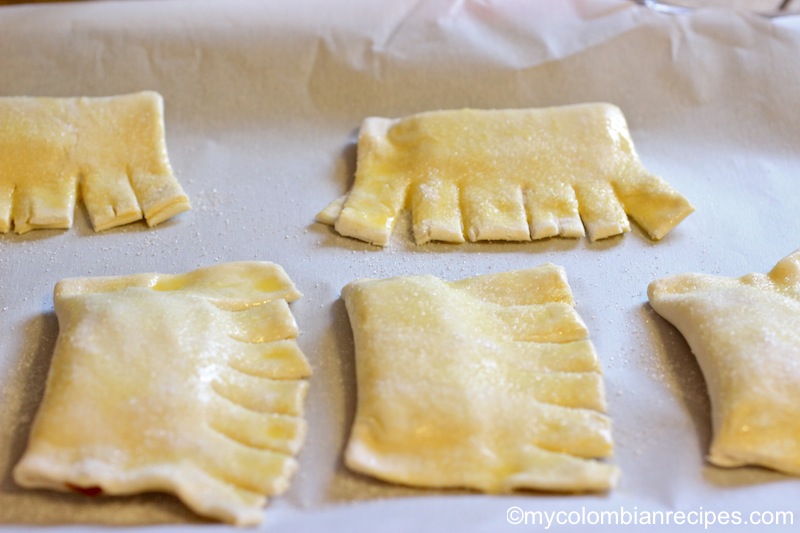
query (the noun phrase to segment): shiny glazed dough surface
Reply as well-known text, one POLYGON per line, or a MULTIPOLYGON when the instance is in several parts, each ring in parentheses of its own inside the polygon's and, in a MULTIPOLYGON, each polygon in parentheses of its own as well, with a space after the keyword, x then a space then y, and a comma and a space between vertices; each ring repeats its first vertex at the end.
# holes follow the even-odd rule
POLYGON ((299 331, 287 303, 301 297, 281 267, 268 262, 226 263, 180 275, 147 274, 105 278, 77 278, 60 281, 55 290, 55 306, 60 328, 44 396, 31 431, 28 447, 14 471, 14 479, 23 486, 111 494, 129 494, 147 491, 170 491, 200 515, 241 525, 261 522, 266 498, 286 490, 307 428, 302 412, 310 368, 295 339, 299 331))
POLYGON ((557 236, 580 237, 587 233, 592 241, 630 231, 628 214, 654 239, 660 239, 694 210, 689 202, 660 178, 647 171, 638 158, 622 110, 610 104, 596 103, 537 109, 481 110, 469 109, 427 112, 395 120, 371 116, 362 123, 358 144, 358 158, 354 185, 346 196, 332 203, 317 216, 318 221, 333 225, 340 234, 386 246, 400 210, 411 209, 414 239, 418 245, 431 241, 453 242, 494 240, 523 241, 557 236))
POLYGON ((697 359, 706 381, 712 406, 713 437, 708 458, 711 463, 726 467, 758 465, 800 476, 800 406, 797 401, 797 393, 800 388, 800 250, 779 261, 768 274, 753 273, 736 279, 702 274, 681 274, 657 280, 649 284, 648 295, 652 308, 670 322, 683 334, 697 359))
POLYGON ((165 138, 162 97, 158 93, 147 91, 120 96, 88 98, 0 97, 0 234, 13 230, 20 234, 35 229, 71 227, 77 198, 82 198, 95 231, 100 231, 145 218, 148 225, 153 226, 190 208, 189 199, 174 176, 168 160, 165 138))
POLYGON ((378 280, 359 280, 345 286, 343 294, 355 338, 358 396, 355 420, 345 454, 349 468, 392 482, 428 487, 465 487, 490 492, 505 492, 519 488, 561 491, 607 490, 615 484, 618 474, 616 467, 594 459, 612 454, 611 421, 605 413, 605 392, 599 363, 585 326, 573 307, 572 295, 562 268, 549 264, 534 269, 485 275, 450 283, 431 276, 408 276, 378 280))

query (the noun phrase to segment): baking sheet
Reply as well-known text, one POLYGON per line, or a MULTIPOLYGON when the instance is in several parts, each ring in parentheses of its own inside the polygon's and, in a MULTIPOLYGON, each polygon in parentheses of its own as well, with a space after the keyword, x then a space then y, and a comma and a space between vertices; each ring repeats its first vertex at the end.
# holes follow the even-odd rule
POLYGON ((164 95, 168 148, 173 167, 195 208, 152 230, 139 223, 95 235, 80 207, 72 230, 0 236, 0 531, 36 531, 48 524, 142 525, 145 531, 209 528, 167 495, 97 499, 19 489, 9 475, 21 454, 42 389, 58 327, 52 308, 52 287, 61 277, 183 271, 225 261, 256 259, 281 263, 305 296, 292 307, 302 331, 300 343, 315 369, 307 405, 310 430, 290 492, 269 503, 263 531, 494 531, 537 527, 507 521, 508 508, 550 512, 622 511, 793 511, 799 524, 800 481, 757 468, 721 470, 703 462, 710 438, 709 406, 703 378, 682 337, 646 305, 646 285, 655 278, 688 270, 733 276, 768 269, 800 246, 798 234, 800 87, 800 16, 769 20, 750 14, 710 8, 684 16, 661 15, 631 2, 616 0, 546 2, 429 0, 322 2, 185 1, 165 0, 6 6, 0 8, 0 95, 97 96, 152 89, 164 95), (561 496, 534 494, 487 496, 459 491, 427 491, 389 485, 348 472, 340 462, 355 400, 352 335, 339 292, 353 278, 428 273, 450 279, 533 266, 546 262, 563 265, 604 367, 621 482, 609 495, 561 496), (697 211, 657 244, 639 230, 603 241, 553 239, 537 242, 415 246, 403 220, 386 250, 348 239, 313 221, 316 212, 350 187, 355 163, 354 134, 365 115, 395 117, 432 109, 535 107, 607 100, 623 108, 643 163, 693 201, 697 211))

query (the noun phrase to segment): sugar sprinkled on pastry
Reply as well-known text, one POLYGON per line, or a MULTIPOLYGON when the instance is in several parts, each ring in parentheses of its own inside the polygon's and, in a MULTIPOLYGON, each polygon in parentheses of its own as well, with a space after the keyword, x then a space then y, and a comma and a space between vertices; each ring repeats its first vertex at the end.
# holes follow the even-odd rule
POLYGON ((263 262, 223 263, 181 275, 148 274, 103 278, 77 278, 60 281, 55 288, 55 306, 60 329, 43 399, 31 430, 28 447, 13 473, 15 481, 23 486, 115 495, 152 491, 172 492, 199 515, 239 524, 260 523, 266 498, 284 491, 297 464, 295 457, 304 439, 306 424, 302 413, 310 367, 296 342, 297 326, 287 304, 301 296, 284 271, 275 264, 263 262))
POLYGON ((76 199, 81 195, 95 230, 100 231, 145 218, 148 225, 153 226, 190 208, 189 199, 174 176, 168 160, 164 135, 163 100, 157 93, 147 91, 121 96, 89 98, 2 97, 0 101, 0 234, 13 230, 19 233, 42 228, 69 228, 72 224, 76 199))
POLYGON ((345 456, 349 468, 390 482, 427 487, 464 487, 490 492, 530 489, 561 491, 590 491, 610 489, 619 475, 616 467, 594 459, 610 456, 612 449, 610 421, 605 412, 605 393, 599 363, 585 326, 574 310, 572 296, 562 267, 544 265, 534 269, 479 276, 451 283, 431 276, 413 276, 376 280, 358 280, 347 285, 342 292, 353 330, 356 351, 357 409, 345 456))
POLYGON ((750 274, 736 279, 700 274, 681 274, 654 281, 648 287, 649 301, 654 310, 674 325, 684 336, 697 359, 707 384, 712 410, 713 437, 708 458, 711 463, 725 467, 758 465, 800 476, 800 403, 796 400, 800 386, 800 250, 778 262, 768 274, 750 274))
POLYGON ((386 246, 399 212, 410 207, 414 239, 418 245, 431 241, 459 242, 489 240, 523 241, 557 236, 580 237, 586 232, 592 241, 630 231, 627 213, 654 239, 660 239, 694 210, 687 200, 660 178, 648 172, 638 158, 622 112, 615 106, 600 103, 537 109, 432 111, 394 120, 374 117, 365 119, 360 130, 355 182, 345 199, 336 200, 318 215, 317 221, 334 225, 339 234, 386 246))

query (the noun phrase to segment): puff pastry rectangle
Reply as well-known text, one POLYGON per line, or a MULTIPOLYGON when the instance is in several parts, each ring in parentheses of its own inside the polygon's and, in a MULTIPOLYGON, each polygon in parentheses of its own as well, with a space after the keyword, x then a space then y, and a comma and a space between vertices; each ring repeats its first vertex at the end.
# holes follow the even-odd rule
POLYGON ((271 263, 242 262, 222 264, 181 275, 146 274, 108 278, 79 278, 60 281, 55 288, 55 306, 60 328, 43 399, 32 426, 28 447, 13 473, 16 482, 24 486, 116 495, 150 491, 172 492, 199 515, 239 524, 259 523, 267 496, 279 494, 287 488, 306 429, 303 408, 310 368, 295 339, 299 331, 287 304, 301 296, 281 267, 271 263))
POLYGON ((339 234, 386 246, 398 215, 405 207, 411 210, 413 233, 417 245, 432 241, 458 242, 492 240, 524 241, 555 236, 579 237, 587 233, 592 241, 630 231, 627 213, 654 239, 660 239, 694 210, 689 202, 660 178, 647 171, 638 158, 622 110, 610 104, 594 103, 537 109, 476 110, 470 109, 425 112, 399 119, 371 117, 364 120, 359 133, 356 175, 352 190, 319 213, 316 220, 334 226, 339 234))
POLYGON ((0 234, 14 229, 18 234, 41 228, 71 228, 77 198, 82 197, 95 231, 100 231, 145 218, 148 225, 153 226, 190 208, 189 199, 174 176, 168 160, 164 133, 163 100, 158 93, 147 91, 128 95, 88 98, 0 97, 0 234))
POLYGON ((357 411, 344 458, 351 469, 393 482, 426 487, 465 487, 493 493, 522 488, 561 491, 609 490, 619 476, 616 467, 594 459, 610 456, 612 449, 610 421, 605 412, 605 392, 598 360, 584 324, 574 310, 572 296, 563 268, 546 264, 536 269, 481 276, 450 283, 431 276, 411 276, 379 280, 361 280, 348 284, 342 292, 354 333, 358 390, 357 411))
POLYGON ((686 273, 653 281, 648 288, 649 301, 654 310, 674 325, 686 339, 700 366, 707 384, 712 410, 713 437, 708 457, 710 463, 725 467, 758 465, 800 476, 800 338, 800 250, 778 262, 768 274, 755 273, 736 278, 686 273))

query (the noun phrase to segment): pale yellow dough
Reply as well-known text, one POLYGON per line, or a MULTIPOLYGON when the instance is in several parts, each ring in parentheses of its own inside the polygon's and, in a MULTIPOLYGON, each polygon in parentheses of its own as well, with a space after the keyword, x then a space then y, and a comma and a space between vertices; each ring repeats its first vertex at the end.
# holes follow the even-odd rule
POLYGON ((27 449, 12 474, 19 485, 60 490, 97 490, 114 495, 153 491, 172 492, 199 515, 238 524, 260 523, 267 498, 286 490, 307 428, 302 411, 311 368, 296 343, 297 326, 287 304, 301 296, 281 267, 271 263, 241 262, 221 264, 180 275, 147 274, 107 278, 79 278, 60 281, 55 288, 55 306, 60 328, 43 399, 32 428, 27 449))
POLYGON ((0 97, 0 234, 13 230, 20 233, 43 228, 68 228, 72 225, 76 199, 81 195, 95 230, 100 231, 144 218, 151 227, 190 208, 190 201, 174 176, 168 160, 164 134, 163 101, 159 93, 141 92, 122 96, 86 98, 0 97))
POLYGON ((800 476, 800 403, 797 398, 800 387, 800 250, 781 260, 768 274, 750 274, 737 279, 699 274, 682 274, 654 281, 649 285, 648 294, 652 308, 681 331, 696 357, 706 380, 712 407, 713 438, 708 458, 715 465, 726 467, 758 465, 800 476))
POLYGON ((427 487, 463 487, 491 492, 531 489, 555 491, 593 491, 610 489, 618 478, 618 468, 594 459, 608 457, 612 451, 610 420, 605 413, 605 395, 600 365, 584 324, 575 311, 564 269, 550 264, 529 270, 480 276, 450 283, 427 275, 350 282, 342 291, 355 339, 358 407, 344 458, 351 469, 392 482, 427 487))
POLYGON ((627 213, 654 239, 660 239, 694 210, 688 201, 660 178, 648 172, 639 160, 621 110, 609 104, 596 103, 538 109, 436 111, 413 115, 402 119, 368 118, 362 123, 358 141, 358 158, 354 185, 346 196, 336 200, 317 216, 317 221, 335 226, 339 234, 386 246, 398 215, 404 209, 411 209, 414 239, 418 245, 431 241, 457 242, 491 240, 523 241, 557 236, 580 237, 586 232, 592 241, 630 231, 627 213))

